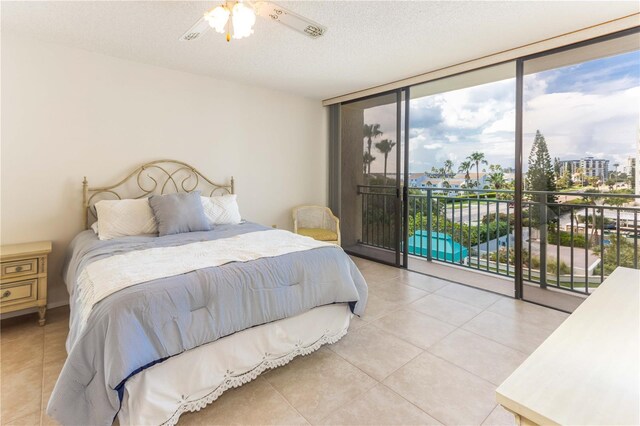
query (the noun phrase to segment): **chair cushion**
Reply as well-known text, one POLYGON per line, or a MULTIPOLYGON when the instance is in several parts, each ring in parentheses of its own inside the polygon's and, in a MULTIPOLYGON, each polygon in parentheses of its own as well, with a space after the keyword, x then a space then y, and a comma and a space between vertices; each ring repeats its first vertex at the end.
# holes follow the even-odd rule
POLYGON ((298 228, 297 233, 301 235, 307 236, 320 241, 336 241, 338 238, 337 233, 330 230, 318 228, 298 228))

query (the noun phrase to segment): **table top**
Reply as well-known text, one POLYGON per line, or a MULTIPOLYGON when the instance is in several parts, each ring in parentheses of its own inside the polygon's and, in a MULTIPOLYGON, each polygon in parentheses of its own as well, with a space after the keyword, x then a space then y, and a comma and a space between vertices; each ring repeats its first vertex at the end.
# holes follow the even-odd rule
POLYGON ((640 424, 640 270, 618 267, 576 310, 518 369, 499 386, 496 392, 497 401, 506 408, 539 424, 587 425, 594 424, 640 424))
POLYGON ((6 260, 11 258, 27 256, 34 256, 51 253, 52 245, 51 241, 41 241, 39 242, 35 242, 18 244, 2 245, 0 248, 0 260, 6 260))

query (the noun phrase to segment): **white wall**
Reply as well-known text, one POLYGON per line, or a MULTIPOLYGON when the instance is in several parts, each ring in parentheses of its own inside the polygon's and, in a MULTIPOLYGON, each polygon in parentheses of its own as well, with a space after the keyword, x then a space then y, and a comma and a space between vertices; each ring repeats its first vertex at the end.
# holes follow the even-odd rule
POLYGON ((290 208, 301 203, 327 203, 327 144, 325 112, 320 102, 273 91, 161 68, 52 44, 1 35, 1 241, 5 244, 43 240, 53 240, 53 251, 49 267, 49 305, 60 305, 68 298, 60 274, 66 247, 75 234, 82 230, 81 181, 86 175, 91 185, 113 184, 138 165, 151 160, 167 158, 185 161, 215 180, 223 182, 234 175, 242 215, 249 220, 291 229, 290 208))

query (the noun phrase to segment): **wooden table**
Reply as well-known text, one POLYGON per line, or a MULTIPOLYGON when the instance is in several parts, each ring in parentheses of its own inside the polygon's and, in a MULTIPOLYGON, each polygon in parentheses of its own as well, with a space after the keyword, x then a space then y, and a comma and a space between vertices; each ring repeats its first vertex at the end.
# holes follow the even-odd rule
POLYGON ((604 425, 640 424, 640 270, 618 267, 595 291, 518 369, 499 386, 496 392, 497 402, 515 414, 519 424, 604 425))
POLYGON ((52 247, 51 241, 43 241, 30 243, 7 245, 0 246, 0 313, 5 313, 32 308, 38 308, 39 318, 39 324, 44 326, 46 319, 47 291, 47 259, 52 247))

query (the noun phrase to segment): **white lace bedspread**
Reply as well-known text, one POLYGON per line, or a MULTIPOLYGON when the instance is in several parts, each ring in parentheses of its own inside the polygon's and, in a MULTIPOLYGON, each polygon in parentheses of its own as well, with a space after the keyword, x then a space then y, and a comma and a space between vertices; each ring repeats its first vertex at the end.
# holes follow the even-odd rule
POLYGON ((282 230, 270 230, 246 233, 228 238, 193 243, 172 247, 159 247, 129 252, 96 261, 88 265, 80 274, 77 288, 81 322, 84 325, 94 305, 113 293, 134 285, 154 280, 186 273, 200 269, 218 266, 233 262, 243 262, 323 247, 338 247, 332 244, 323 242, 282 230))

